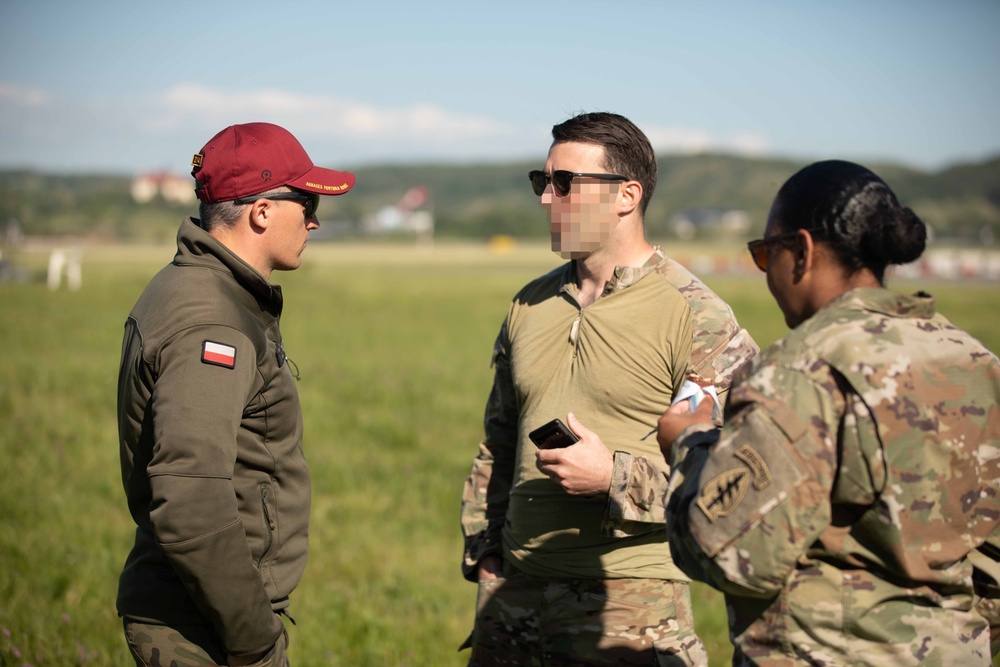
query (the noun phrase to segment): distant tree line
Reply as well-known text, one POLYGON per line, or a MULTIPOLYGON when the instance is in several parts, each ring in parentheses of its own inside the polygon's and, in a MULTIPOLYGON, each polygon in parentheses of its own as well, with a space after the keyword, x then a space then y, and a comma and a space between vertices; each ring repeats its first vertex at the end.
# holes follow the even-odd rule
MULTIPOLYGON (((384 165, 356 167, 357 185, 349 196, 325 199, 320 209, 320 220, 338 235, 361 235, 364 220, 382 208, 395 204, 409 188, 419 185, 428 188, 438 238, 486 238, 500 234, 521 238, 546 238, 548 222, 528 184, 526 173, 540 165, 536 162, 513 163, 384 165)), ((0 171, 0 224, 15 219, 26 235, 71 235, 110 240, 163 241, 171 239, 182 216, 198 214, 196 204, 172 204, 157 198, 141 205, 130 197, 131 175, 64 175, 24 171, 0 171)), ((806 161, 746 158, 717 153, 687 156, 664 156, 660 161, 660 178, 646 220, 650 238, 670 238, 675 234, 671 222, 678 214, 703 209, 734 209, 746 212, 751 222, 747 234, 756 235, 763 229, 771 200, 781 183, 806 161)), ((990 244, 1000 235, 1000 156, 980 163, 958 165, 932 173, 893 164, 869 164, 932 229, 938 238, 990 244)))

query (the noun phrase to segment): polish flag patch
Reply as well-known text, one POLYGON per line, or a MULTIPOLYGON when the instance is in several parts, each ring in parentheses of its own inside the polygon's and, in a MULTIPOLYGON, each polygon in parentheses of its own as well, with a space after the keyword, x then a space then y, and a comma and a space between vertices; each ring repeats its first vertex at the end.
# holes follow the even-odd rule
POLYGON ((206 340, 203 343, 202 355, 201 359, 203 363, 216 365, 231 369, 235 367, 236 347, 206 340))

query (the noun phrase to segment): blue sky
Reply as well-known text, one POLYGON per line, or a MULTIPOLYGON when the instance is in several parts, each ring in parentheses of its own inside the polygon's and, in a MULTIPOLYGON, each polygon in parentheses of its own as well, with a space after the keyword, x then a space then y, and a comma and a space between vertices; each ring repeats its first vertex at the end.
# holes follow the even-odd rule
POLYGON ((178 0, 166 3, 108 0, 85 3, 0 0, 0 168, 24 167, 61 172, 189 171, 190 158, 215 132, 233 123, 264 120, 284 125, 301 140, 315 163, 342 168, 382 162, 473 162, 544 158, 552 125, 579 111, 609 110, 626 115, 645 130, 659 153, 711 150, 806 159, 837 157, 866 162, 893 161, 930 170, 1000 154, 1000 3, 995 0, 896 0, 674 2, 667 0, 497 2, 224 2, 178 0))

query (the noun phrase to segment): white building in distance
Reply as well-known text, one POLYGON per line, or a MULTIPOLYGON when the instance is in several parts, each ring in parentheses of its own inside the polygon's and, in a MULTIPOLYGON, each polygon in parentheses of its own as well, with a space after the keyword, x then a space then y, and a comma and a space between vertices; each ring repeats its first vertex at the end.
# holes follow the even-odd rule
POLYGON ((186 204, 194 202, 196 198, 193 179, 188 176, 183 176, 167 172, 151 172, 138 175, 133 179, 131 187, 131 195, 137 203, 147 203, 151 201, 158 195, 165 201, 169 203, 186 204))

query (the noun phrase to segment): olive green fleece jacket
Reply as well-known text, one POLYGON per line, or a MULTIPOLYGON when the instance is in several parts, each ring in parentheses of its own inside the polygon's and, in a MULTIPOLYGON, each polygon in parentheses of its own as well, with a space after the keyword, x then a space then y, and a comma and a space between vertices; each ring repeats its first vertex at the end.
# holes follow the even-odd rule
POLYGON ((288 597, 300 579, 306 563, 310 481, 302 446, 302 417, 294 379, 285 356, 278 324, 283 301, 280 290, 189 219, 180 225, 176 258, 152 279, 126 320, 118 387, 118 422, 123 484, 136 528, 135 542, 120 578, 117 606, 119 614, 146 622, 172 624, 212 622, 229 654, 241 656, 263 652, 273 645, 283 628, 276 611, 288 606, 288 597))

